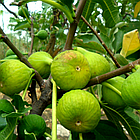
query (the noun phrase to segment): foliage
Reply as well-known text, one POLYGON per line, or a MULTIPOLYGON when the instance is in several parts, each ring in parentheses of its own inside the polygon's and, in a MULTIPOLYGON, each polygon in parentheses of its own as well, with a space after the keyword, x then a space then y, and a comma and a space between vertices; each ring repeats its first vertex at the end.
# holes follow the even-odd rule
MULTIPOLYGON (((128 136, 135 140, 140 140, 139 110, 137 110, 128 106, 121 108, 113 108, 102 99, 102 82, 118 75, 126 79, 126 77, 136 71, 135 65, 139 64, 140 41, 139 36, 140 28, 139 23, 140 25, 140 4, 139 0, 86 0, 88 1, 81 0, 74 3, 70 0, 68 4, 65 0, 42 0, 42 11, 34 12, 29 11, 23 12, 24 16, 16 15, 12 11, 8 10, 14 17, 11 16, 9 20, 12 33, 6 36, 0 29, 0 58, 2 63, 4 58, 9 60, 9 58, 5 58, 6 51, 10 48, 12 49, 19 59, 28 66, 33 67, 26 60, 27 56, 23 57, 20 51, 25 52, 30 56, 32 53, 42 51, 49 53, 53 58, 67 48, 71 50, 76 47, 80 47, 92 52, 97 53, 104 56, 109 63, 111 68, 110 72, 92 78, 84 89, 94 94, 100 104, 102 111, 103 118, 100 121, 95 129, 87 133, 80 134, 72 131, 69 140, 91 140, 89 139, 96 140, 121 140, 119 139, 127 140, 128 136), (36 35, 41 30, 48 32, 43 39, 39 39, 36 35), (27 34, 22 38, 20 37, 23 32, 27 34), (72 8, 72 3, 76 5, 72 8), (103 77, 107 77, 104 81, 103 77), (80 20, 76 17, 81 17, 80 20), (27 12, 30 15, 26 15, 27 12), (12 47, 16 45, 16 48, 12 47), (26 35, 29 39, 27 40, 26 35)), ((56 95, 59 100, 65 92, 55 85, 55 81, 51 80, 51 77, 45 79, 46 83, 45 83, 42 75, 40 76, 36 70, 35 77, 33 77, 28 90, 31 95, 31 99, 35 102, 32 105, 27 103, 24 99, 25 95, 21 96, 16 94, 12 97, 10 101, 3 103, 10 108, 15 108, 15 110, 8 112, 0 108, 0 137, 4 140, 13 140, 18 139, 17 134, 13 133, 15 129, 27 114, 27 112, 40 115, 42 114, 44 110, 48 105, 53 106, 53 122, 56 121, 56 95), (35 91, 36 83, 37 82, 42 93, 40 98, 36 100, 36 95, 35 91), (50 105, 55 102, 55 104, 50 105)), ((16 0, 11 3, 11 6, 17 6, 22 9, 24 5, 28 10, 28 3, 38 0, 21 0, 23 1, 16 0)), ((34 132, 27 132, 25 128, 24 132, 28 137, 24 139, 38 140, 34 132)), ((56 140, 56 136, 51 136, 50 128, 47 128, 45 133, 41 137, 42 139, 48 136, 54 140, 56 140)), ((52 131, 52 135, 56 135, 56 125, 53 125, 52 131)), ((4 1, 0 1, 0 4, 4 5, 4 1)), ((63 79, 59 82, 63 82, 64 77, 60 77, 63 79)), ((115 86, 115 91, 119 90, 115 86)), ((122 92, 120 88, 118 93, 122 92)), ((57 74, 57 67, 55 71, 57 74)), ((65 74, 66 69, 63 73, 65 74)), ((26 91, 28 86, 27 86, 25 90, 26 91)), ((0 86, 2 86, 1 82, 0 86)))

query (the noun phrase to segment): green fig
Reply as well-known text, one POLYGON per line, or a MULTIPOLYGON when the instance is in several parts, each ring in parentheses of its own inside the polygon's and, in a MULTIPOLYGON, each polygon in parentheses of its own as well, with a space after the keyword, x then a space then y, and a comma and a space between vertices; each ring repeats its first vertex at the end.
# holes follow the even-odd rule
POLYGON ((90 131, 94 129, 97 125, 99 121, 101 116, 101 112, 100 107, 98 100, 94 97, 95 96, 87 91, 78 89, 79 90, 72 90, 68 92, 65 93, 59 101, 58 103, 57 110, 57 117, 60 122, 63 126, 71 131, 74 131, 80 133, 85 133, 90 131))
POLYGON ((35 36, 42 40, 46 39, 48 35, 48 34, 46 30, 41 30, 36 34, 35 35, 35 36))
POLYGON ((55 57, 52 63, 51 68, 51 74, 53 78, 56 83, 60 88, 61 89, 65 90, 65 91, 73 89, 80 89, 85 87, 89 81, 91 76, 91 73, 88 61, 87 60, 84 56, 84 55, 77 51, 71 50, 67 50, 63 52, 62 52, 55 57))
POLYGON ((47 79, 50 74, 50 66, 53 60, 52 56, 48 53, 47 52, 39 51, 41 52, 36 52, 29 56, 28 60, 33 67, 33 68, 37 70, 42 77, 43 78, 47 79))
POLYGON ((25 140, 26 139, 26 132, 28 133, 34 133, 37 138, 40 138, 44 133, 46 131, 46 124, 43 118, 40 116, 35 114, 31 114, 24 117, 23 119, 20 120, 17 131, 18 131, 18 135, 21 140, 25 140), (26 129, 26 132, 25 132, 26 129))
POLYGON ((23 5, 23 11, 22 8, 21 6, 18 11, 18 15, 19 15, 24 18, 26 18, 23 12, 24 9, 24 11, 27 17, 29 17, 29 14, 28 9, 24 6, 23 5))
POLYGON ((131 75, 127 77, 123 83, 121 90, 123 100, 124 100, 127 105, 135 109, 140 109, 140 81, 139 83, 140 75, 140 68, 136 70, 137 71, 131 74, 131 75))
POLYGON ((11 96, 15 94, 17 94, 23 90, 26 86, 29 81, 29 80, 31 76, 34 72, 35 71, 31 68, 30 68, 20 61, 18 60, 6 60, 5 62, 0 65, 0 92, 4 93, 6 95, 11 96))
POLYGON ((110 106, 116 108, 122 108, 126 107, 126 104, 122 98, 121 92, 121 88, 123 83, 125 79, 124 78, 120 76, 116 76, 116 77, 109 79, 106 81, 102 83, 102 95, 103 101, 104 101, 110 106))
POLYGON ((84 55, 87 59, 89 63, 91 70, 91 78, 93 78, 100 75, 104 74, 110 71, 110 65, 108 61, 107 62, 106 58, 99 54, 93 52, 87 51, 87 50, 80 47, 74 47, 74 50, 76 50, 84 55))

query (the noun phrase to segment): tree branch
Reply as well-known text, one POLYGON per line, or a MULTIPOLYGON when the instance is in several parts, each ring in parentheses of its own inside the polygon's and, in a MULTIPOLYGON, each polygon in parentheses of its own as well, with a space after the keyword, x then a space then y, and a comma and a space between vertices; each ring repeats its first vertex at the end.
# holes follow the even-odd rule
POLYGON ((8 9, 2 1, 0 1, 0 2, 8 12, 12 14, 17 18, 18 18, 18 17, 15 13, 8 9))
POLYGON ((77 27, 78 24, 83 11, 84 7, 86 3, 86 0, 80 0, 79 5, 78 3, 78 7, 76 11, 76 17, 73 23, 70 24, 70 28, 68 33, 65 45, 64 50, 71 50, 72 49, 72 45, 74 37, 77 27))

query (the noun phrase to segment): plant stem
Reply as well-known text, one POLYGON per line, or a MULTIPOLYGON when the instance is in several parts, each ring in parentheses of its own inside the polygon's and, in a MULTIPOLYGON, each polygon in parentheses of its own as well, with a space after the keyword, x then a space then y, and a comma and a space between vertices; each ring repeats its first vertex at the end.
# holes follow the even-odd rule
POLYGON ((24 100, 26 93, 27 90, 31 82, 32 77, 35 76, 35 73, 33 73, 30 78, 25 89, 23 93, 22 98, 24 100))
POLYGON ((114 91, 119 95, 121 96, 121 92, 116 88, 109 83, 108 82, 104 82, 101 84, 109 88, 114 91))
POLYGON ((56 110, 57 96, 57 88, 56 84, 54 80, 52 80, 53 82, 53 88, 52 101, 52 140, 56 140, 57 138, 57 121, 56 114, 56 110))
POLYGON ((83 140, 82 133, 79 133, 79 140, 83 140))
POLYGON ((52 136, 46 132, 42 135, 46 136, 44 137, 48 137, 52 139, 52 136))

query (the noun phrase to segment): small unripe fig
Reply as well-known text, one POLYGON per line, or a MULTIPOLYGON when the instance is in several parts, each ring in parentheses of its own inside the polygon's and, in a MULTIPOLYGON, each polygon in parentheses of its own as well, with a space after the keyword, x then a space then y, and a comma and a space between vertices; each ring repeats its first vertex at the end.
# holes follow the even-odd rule
POLYGON ((140 109, 140 81, 139 83, 140 75, 140 68, 136 70, 137 71, 131 74, 131 75, 127 77, 123 83, 121 90, 123 100, 124 100, 127 105, 135 109, 140 109))
POLYGON ((120 76, 116 76, 116 77, 109 79, 106 81, 102 83, 102 95, 103 101, 104 101, 110 106, 114 108, 124 108, 126 105, 123 99, 122 100, 121 89, 122 85, 125 79, 124 78, 120 76))
POLYGON ((71 90, 63 95, 61 99, 59 100, 57 108, 57 117, 61 124, 68 129, 79 133, 84 133, 88 132, 92 130, 97 126, 101 116, 101 112, 100 107, 98 100, 94 97, 94 95, 84 90, 71 90))
POLYGON ((29 56, 28 60, 35 70, 37 70, 42 77, 43 78, 47 79, 50 74, 50 66, 53 60, 52 56, 48 53, 47 52, 39 51, 41 52, 36 52, 29 56))
POLYGON ((15 94, 17 94, 23 90, 26 86, 29 81, 29 80, 31 76, 34 72, 35 71, 31 68, 30 68, 20 61, 18 60, 6 60, 5 62, 0 65, 0 91, 6 95, 11 96, 15 94))
MULTIPOLYGON (((18 15, 19 15, 24 18, 26 18, 23 12, 21 6, 18 11, 18 15)), ((29 13, 26 7, 24 6, 23 5, 23 9, 25 13, 27 16, 28 17, 29 17, 29 13)))
POLYGON ((48 34, 46 30, 41 30, 36 34, 35 35, 35 36, 42 40, 46 39, 48 35, 48 34))
POLYGON ((35 114, 31 114, 26 116, 21 120, 20 121, 20 122, 18 126, 18 135, 21 140, 25 140, 26 139, 26 135, 25 131, 26 129, 27 133, 34 133, 37 138, 39 138, 43 135, 46 130, 46 124, 44 120, 41 116, 35 114))
POLYGON ((54 80, 59 87, 64 90, 79 89, 84 88, 86 86, 90 79, 91 75, 89 64, 87 60, 84 56, 84 55, 77 51, 71 50, 67 50, 63 52, 62 52, 55 57, 52 63, 51 68, 51 74, 54 80))
POLYGON ((86 50, 86 49, 79 47, 74 47, 74 50, 76 50, 84 55, 87 59, 89 63, 91 70, 91 78, 93 78, 100 75, 104 74, 110 71, 110 65, 108 61, 107 62, 106 58, 99 54, 92 52, 86 50))

